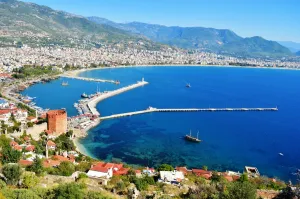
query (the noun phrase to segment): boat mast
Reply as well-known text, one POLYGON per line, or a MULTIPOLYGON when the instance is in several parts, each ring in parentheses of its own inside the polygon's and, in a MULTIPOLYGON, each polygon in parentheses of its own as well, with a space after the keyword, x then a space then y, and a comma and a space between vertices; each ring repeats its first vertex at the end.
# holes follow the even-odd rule
POLYGON ((191 135, 191 129, 190 131, 190 137, 191 135))
POLYGON ((198 138, 199 130, 197 133, 197 140, 198 138))

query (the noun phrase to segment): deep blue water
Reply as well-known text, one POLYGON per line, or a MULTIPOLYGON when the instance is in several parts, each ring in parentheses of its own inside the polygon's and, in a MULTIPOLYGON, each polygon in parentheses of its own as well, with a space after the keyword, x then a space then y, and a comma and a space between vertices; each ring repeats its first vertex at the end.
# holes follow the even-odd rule
POLYGON ((105 160, 121 160, 127 163, 154 166, 163 163, 169 163, 175 166, 201 167, 206 164, 210 169, 243 171, 244 166, 256 166, 262 174, 278 177, 285 180, 293 179, 295 177, 290 174, 300 167, 300 119, 299 115, 300 109, 299 101, 300 97, 300 71, 241 68, 209 67, 139 67, 137 68, 96 70, 84 72, 81 76, 120 80, 122 84, 118 86, 107 83, 99 83, 76 80, 64 79, 70 83, 68 87, 61 87, 62 78, 47 84, 35 85, 23 92, 28 95, 37 97, 37 105, 47 108, 67 108, 68 115, 76 115, 76 111, 73 107, 73 103, 78 100, 83 92, 94 93, 98 87, 102 90, 110 90, 133 83, 144 77, 150 84, 108 99, 98 104, 97 108, 103 116, 125 112, 145 109, 150 106, 160 108, 253 107, 279 107, 279 112, 231 112, 171 113, 154 113, 106 121, 90 131, 88 136, 81 141, 89 153, 95 157, 105 160), (198 144, 186 142, 182 137, 191 130, 195 135, 198 130, 202 142, 198 144), (187 82, 191 84, 191 88, 185 88, 187 82), (277 154, 283 153, 284 157, 277 154))

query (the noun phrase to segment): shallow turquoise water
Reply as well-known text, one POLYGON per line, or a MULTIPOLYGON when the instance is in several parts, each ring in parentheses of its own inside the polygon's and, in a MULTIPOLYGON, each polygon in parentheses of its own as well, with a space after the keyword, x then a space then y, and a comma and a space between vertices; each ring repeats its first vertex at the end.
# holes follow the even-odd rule
POLYGON ((278 106, 279 112, 237 112, 179 113, 154 113, 106 121, 90 131, 88 136, 81 141, 89 153, 100 159, 110 160, 121 160, 127 163, 154 166, 163 163, 192 167, 200 167, 206 164, 210 169, 243 171, 244 166, 256 166, 262 174, 279 177, 286 180, 295 178, 290 174, 300 167, 300 147, 299 106, 300 92, 298 88, 300 84, 300 71, 240 68, 204 67, 140 67, 136 68, 95 70, 84 72, 80 76, 89 77, 98 77, 108 79, 117 79, 121 81, 121 86, 105 83, 98 83, 75 80, 68 80, 70 87, 61 87, 62 79, 54 81, 48 84, 39 84, 31 87, 24 93, 37 97, 37 104, 45 108, 67 108, 68 115, 76 115, 76 110, 72 107, 74 102, 80 98, 82 92, 91 93, 96 92, 97 86, 102 90, 110 90, 136 82, 144 77, 150 84, 108 99, 98 104, 97 108, 103 116, 137 110, 145 109, 150 106, 160 108, 254 107, 273 107, 278 106), (199 144, 186 142, 182 137, 191 130, 195 135, 198 130, 203 141, 199 144), (191 84, 192 88, 188 89, 185 86, 187 82, 191 84), (283 157, 277 153, 284 153, 283 157))

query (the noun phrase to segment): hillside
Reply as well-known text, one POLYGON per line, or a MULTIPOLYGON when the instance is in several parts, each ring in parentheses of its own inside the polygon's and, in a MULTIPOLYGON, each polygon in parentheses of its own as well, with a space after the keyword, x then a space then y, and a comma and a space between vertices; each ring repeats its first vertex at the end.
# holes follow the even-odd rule
POLYGON ((198 27, 171 27, 135 22, 123 24, 121 23, 115 23, 106 19, 95 17, 89 17, 89 20, 93 21, 99 24, 106 24, 136 34, 143 35, 154 41, 183 48, 192 49, 203 49, 207 51, 240 56, 253 56, 257 57, 266 56, 287 56, 292 55, 289 49, 273 41, 266 40, 260 37, 242 38, 230 30, 198 27))
POLYGON ((153 44, 153 42, 145 40, 144 38, 134 36, 122 30, 103 24, 97 24, 83 17, 61 11, 57 11, 45 6, 13 0, 0 0, 0 46, 10 46, 17 42, 26 44, 32 46, 39 46, 56 45, 80 47, 92 46, 115 42, 124 43, 130 41, 137 41, 141 40, 145 43, 153 44))

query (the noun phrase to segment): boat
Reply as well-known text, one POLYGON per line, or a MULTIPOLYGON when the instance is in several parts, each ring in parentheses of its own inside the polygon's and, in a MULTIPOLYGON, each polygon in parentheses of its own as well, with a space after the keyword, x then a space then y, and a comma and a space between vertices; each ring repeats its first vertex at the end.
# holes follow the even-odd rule
POLYGON ((88 98, 88 95, 85 93, 84 93, 80 96, 83 98, 88 98))
POLYGON ((120 83, 120 81, 118 80, 114 82, 116 83, 115 84, 119 85, 120 83))
POLYGON ((62 84, 60 85, 64 86, 68 86, 68 82, 62 82, 62 84))
POLYGON ((190 134, 185 136, 185 138, 187 141, 196 142, 198 143, 202 141, 198 139, 198 136, 199 132, 197 132, 197 137, 193 137, 191 133, 191 132, 190 130, 190 134))
POLYGON ((187 84, 186 85, 187 88, 191 88, 191 86, 189 83, 187 84))
POLYGON ((280 156, 284 156, 284 154, 283 153, 279 153, 280 156))

